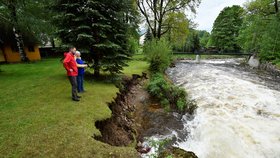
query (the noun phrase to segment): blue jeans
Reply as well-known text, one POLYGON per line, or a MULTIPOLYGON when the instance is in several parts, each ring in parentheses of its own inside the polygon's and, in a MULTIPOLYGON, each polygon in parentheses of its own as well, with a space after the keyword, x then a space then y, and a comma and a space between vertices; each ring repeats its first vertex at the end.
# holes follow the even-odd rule
POLYGON ((84 76, 85 75, 78 75, 77 78, 77 88, 78 92, 83 92, 84 90, 83 84, 84 76))

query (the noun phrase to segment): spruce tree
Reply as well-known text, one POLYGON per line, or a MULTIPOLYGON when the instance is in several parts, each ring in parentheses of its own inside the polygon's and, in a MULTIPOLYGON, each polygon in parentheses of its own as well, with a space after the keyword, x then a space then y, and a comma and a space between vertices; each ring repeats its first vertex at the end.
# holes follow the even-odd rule
POLYGON ((60 14, 54 18, 55 24, 59 27, 58 34, 64 44, 69 44, 74 45, 81 49, 87 50, 94 61, 94 75, 98 77, 100 74, 100 70, 108 71, 113 74, 120 73, 123 67, 127 65, 125 61, 130 57, 128 50, 127 42, 128 38, 127 31, 134 26, 133 19, 128 15, 133 14, 129 10, 132 4, 131 0, 78 0, 74 1, 64 0, 59 0, 54 9, 60 14))

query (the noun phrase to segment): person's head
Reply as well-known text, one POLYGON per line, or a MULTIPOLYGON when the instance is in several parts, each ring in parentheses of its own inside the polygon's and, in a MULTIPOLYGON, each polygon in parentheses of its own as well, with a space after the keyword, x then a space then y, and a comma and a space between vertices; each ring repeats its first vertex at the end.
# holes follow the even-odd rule
POLYGON ((76 53, 76 48, 74 47, 70 47, 69 49, 69 53, 70 52, 74 54, 76 53))
POLYGON ((76 57, 80 57, 81 55, 80 51, 76 51, 75 55, 76 57))

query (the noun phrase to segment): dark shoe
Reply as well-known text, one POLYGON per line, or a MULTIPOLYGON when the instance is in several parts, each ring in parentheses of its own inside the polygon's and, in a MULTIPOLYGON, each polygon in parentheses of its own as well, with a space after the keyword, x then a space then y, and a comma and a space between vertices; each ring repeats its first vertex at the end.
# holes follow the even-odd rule
POLYGON ((77 102, 81 100, 77 98, 72 98, 73 101, 77 101, 77 102))
POLYGON ((77 96, 77 98, 81 98, 81 96, 77 96))

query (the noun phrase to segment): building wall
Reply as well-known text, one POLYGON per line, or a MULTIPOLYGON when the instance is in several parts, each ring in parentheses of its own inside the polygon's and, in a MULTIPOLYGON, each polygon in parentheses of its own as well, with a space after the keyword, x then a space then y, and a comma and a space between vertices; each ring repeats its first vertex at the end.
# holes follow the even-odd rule
MULTIPOLYGON (((11 46, 6 46, 4 47, 4 51, 6 58, 7 62, 19 62, 21 61, 20 56, 20 54, 19 53, 12 50, 11 46)), ((25 47, 24 49, 28 58, 32 61, 41 60, 41 58, 38 46, 34 46, 34 52, 30 52, 28 49, 28 47, 25 47)))
POLYGON ((5 62, 6 61, 3 50, 0 48, 0 62, 5 62))

